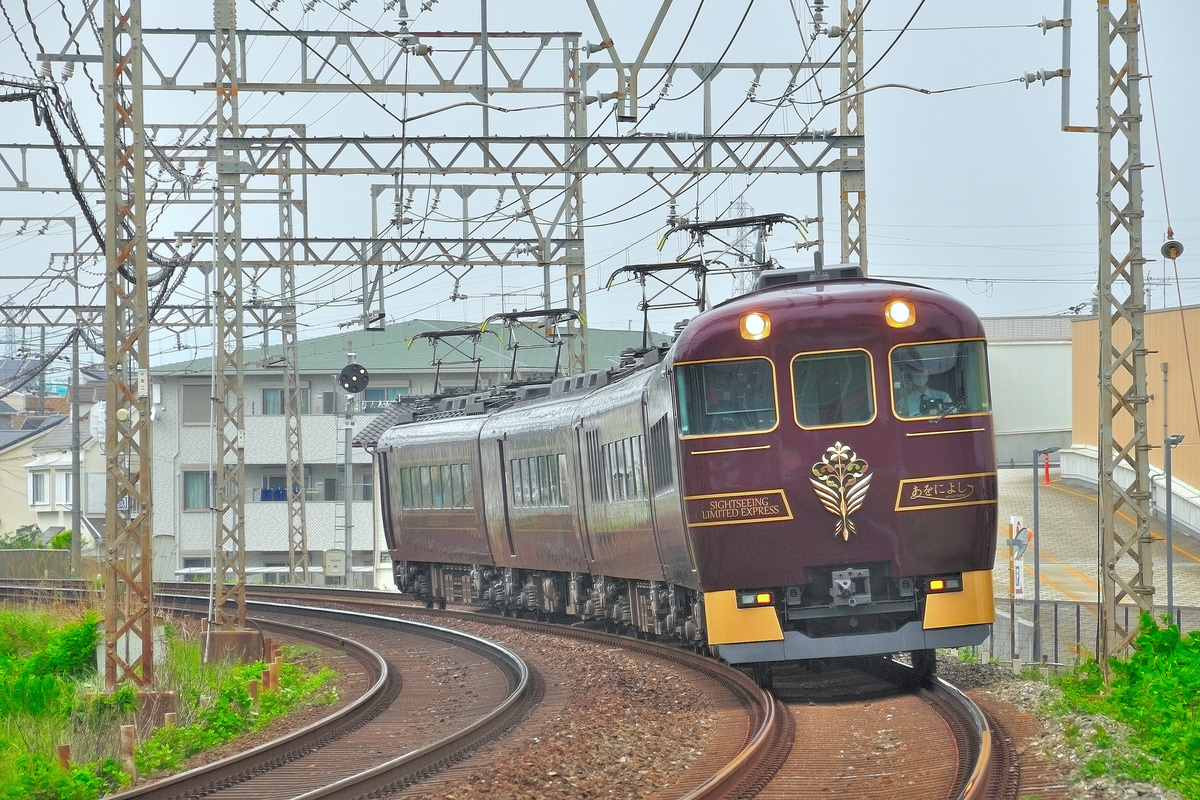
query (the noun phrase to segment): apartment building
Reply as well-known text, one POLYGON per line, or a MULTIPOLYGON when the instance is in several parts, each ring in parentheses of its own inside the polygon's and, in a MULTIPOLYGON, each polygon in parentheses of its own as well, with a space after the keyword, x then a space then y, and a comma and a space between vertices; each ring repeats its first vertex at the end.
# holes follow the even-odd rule
MULTIPOLYGON (((350 530, 354 584, 369 586, 390 578, 390 566, 377 534, 373 470, 369 455, 352 447, 349 481, 345 474, 346 396, 335 380, 351 354, 369 373, 367 389, 355 397, 352 433, 363 429, 401 395, 433 393, 436 378, 439 391, 484 388, 515 377, 528 380, 552 377, 556 363, 567 364, 567 350, 548 346, 540 336, 498 330, 471 337, 469 323, 416 320, 389 325, 384 332, 356 332, 299 341, 297 347, 301 416, 301 442, 307 547, 318 583, 325 551, 345 549, 345 529, 350 530), (345 518, 347 487, 350 493, 350 525, 345 518)), ((216 447, 212 419, 213 376, 210 358, 165 364, 152 370, 152 482, 155 579, 207 575, 213 556, 216 447)), ((282 369, 281 348, 246 348, 243 404, 245 424, 245 540, 248 580, 286 581, 290 541, 287 494, 286 377, 282 369)), ((616 364, 622 350, 642 344, 640 331, 589 331, 589 357, 593 368, 616 364)))

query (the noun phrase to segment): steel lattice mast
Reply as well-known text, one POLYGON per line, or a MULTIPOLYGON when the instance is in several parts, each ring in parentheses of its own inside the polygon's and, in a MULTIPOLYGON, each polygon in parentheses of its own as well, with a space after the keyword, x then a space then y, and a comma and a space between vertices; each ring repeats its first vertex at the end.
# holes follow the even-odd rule
POLYGON ((1142 206, 1139 81, 1138 64, 1138 0, 1127 0, 1124 15, 1114 16, 1106 0, 1100 0, 1098 40, 1099 93, 1098 120, 1099 158, 1099 261, 1100 395, 1098 453, 1102 595, 1100 652, 1106 657, 1123 652, 1137 632, 1136 623, 1126 628, 1118 614, 1122 601, 1131 600, 1139 612, 1153 613, 1153 582, 1149 507, 1150 489, 1148 454, 1150 447, 1147 420, 1148 391, 1145 365, 1142 206), (1122 510, 1135 518, 1135 531, 1123 537, 1116 524, 1122 510))
POLYGON ((212 579, 215 597, 214 620, 221 627, 245 628, 245 522, 244 437, 243 282, 241 256, 241 176, 238 170, 238 150, 228 147, 228 139, 239 136, 236 19, 235 0, 216 0, 214 6, 217 64, 216 89, 216 132, 215 149, 218 175, 215 200, 215 246, 216 352, 214 414, 217 454, 215 467, 216 493, 216 541, 212 579), (235 609, 225 608, 226 601, 235 603, 235 609))
POLYGON ((141 75, 142 67, 140 0, 132 0, 120 5, 114 0, 104 3, 103 65, 105 70, 104 121, 106 308, 104 323, 106 378, 106 417, 105 450, 107 474, 106 509, 107 558, 105 586, 105 686, 111 690, 124 681, 150 686, 154 681, 151 525, 151 441, 149 419, 149 335, 145 161, 141 75))
MULTIPOLYGON (((841 247, 841 263, 858 263, 867 275, 865 158, 865 139, 859 147, 844 147, 840 149, 841 160, 845 165, 856 164, 856 169, 841 169, 840 174, 841 247)), ((844 136, 864 136, 864 96, 860 85, 863 52, 862 29, 863 0, 842 0, 842 25, 845 37, 841 49, 841 72, 840 133, 844 136)))
POLYGON ((287 487, 289 530, 289 569, 291 581, 305 583, 309 581, 309 555, 307 541, 305 498, 303 478, 303 454, 301 442, 301 396, 298 373, 296 296, 294 255, 295 239, 293 212, 295 202, 292 189, 292 176, 288 171, 279 175, 280 253, 279 267, 281 287, 280 298, 284 306, 280 328, 282 343, 286 384, 285 397, 287 468, 287 487))

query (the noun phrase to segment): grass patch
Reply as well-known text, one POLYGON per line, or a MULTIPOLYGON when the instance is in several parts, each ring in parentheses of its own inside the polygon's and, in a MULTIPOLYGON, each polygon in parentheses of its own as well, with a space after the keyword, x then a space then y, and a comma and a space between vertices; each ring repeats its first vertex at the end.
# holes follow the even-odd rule
POLYGON ((277 692, 260 692, 256 701, 251 698, 249 684, 260 677, 265 666, 260 662, 243 665, 205 665, 200 663, 198 648, 182 647, 174 659, 169 659, 183 679, 178 685, 186 687, 186 696, 181 693, 179 725, 159 729, 136 749, 135 763, 140 773, 149 774, 174 770, 190 757, 266 727, 273 721, 299 708, 332 703, 337 697, 331 686, 337 674, 326 666, 310 674, 295 663, 296 649, 285 645, 277 692))
MULTIPOLYGON (((137 706, 136 691, 128 684, 112 694, 103 693, 103 678, 96 673, 95 649, 100 640, 97 610, 79 611, 70 608, 38 609, 0 607, 0 800, 93 800, 129 785, 132 777, 120 767, 118 726, 134 722, 137 706), (58 744, 71 745, 71 767, 64 771, 55 755, 58 744)), ((177 725, 157 729, 134 749, 134 762, 141 776, 174 771, 190 757, 266 727, 271 722, 294 711, 336 701, 335 673, 328 668, 310 669, 297 662, 309 662, 312 649, 284 646, 278 691, 262 691, 252 700, 250 684, 261 677, 265 664, 202 663, 199 639, 168 625, 166 658, 156 665, 156 691, 175 691, 180 696, 177 725)))
POLYGON ((1106 775, 1153 783, 1177 790, 1187 799, 1200 800, 1200 667, 1200 633, 1193 632, 1182 638, 1176 626, 1158 627, 1150 616, 1143 614, 1132 654, 1126 659, 1110 659, 1110 680, 1106 685, 1098 662, 1088 659, 1054 681, 1063 691, 1061 711, 1101 715, 1125 724, 1131 729, 1130 749, 1115 749, 1112 734, 1097 723, 1090 729, 1071 728, 1067 733, 1078 742, 1085 737, 1102 753, 1091 758, 1084 767, 1088 776, 1106 775))

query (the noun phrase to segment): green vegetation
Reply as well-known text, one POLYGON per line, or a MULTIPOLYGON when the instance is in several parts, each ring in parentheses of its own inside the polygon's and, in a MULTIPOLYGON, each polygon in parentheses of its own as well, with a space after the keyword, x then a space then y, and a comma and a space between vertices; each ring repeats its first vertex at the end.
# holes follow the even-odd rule
MULTIPOLYGON (((138 704, 137 692, 129 685, 112 694, 103 694, 101 678, 96 674, 95 649, 100 640, 97 611, 35 610, 0 607, 0 800, 92 800, 129 785, 131 778, 120 765, 118 728, 134 722, 138 704), (71 766, 64 771, 55 755, 57 745, 71 746, 71 766)), ((331 669, 308 670, 296 662, 305 659, 308 651, 285 647, 278 691, 260 691, 257 700, 251 698, 250 684, 261 677, 265 664, 201 664, 199 644, 168 629, 167 656, 158 667, 158 690, 179 692, 178 725, 158 729, 135 748, 134 762, 141 776, 177 769, 188 757, 267 726, 271 721, 296 709, 334 701, 331 669)))
POLYGON ((336 673, 326 667, 310 675, 290 659, 299 654, 296 648, 284 648, 285 661, 280 671, 278 692, 260 692, 257 702, 250 698, 249 684, 261 676, 264 666, 261 662, 218 669, 200 663, 199 647, 183 647, 176 644, 174 656, 167 661, 177 680, 170 682, 181 687, 179 725, 159 729, 136 749, 135 763, 140 773, 145 774, 174 770, 189 757, 265 727, 273 720, 288 713, 304 703, 311 705, 330 704, 336 699, 335 691, 329 687, 336 673))
POLYGON ((13 532, 0 536, 0 549, 43 549, 66 550, 71 546, 72 531, 68 529, 61 531, 50 539, 48 544, 41 543, 42 531, 36 523, 19 527, 13 532))
POLYGON ((1126 660, 1110 659, 1111 675, 1107 686, 1095 659, 1082 662, 1071 672, 1055 679, 1063 692, 1062 711, 1099 714, 1129 726, 1133 748, 1115 749, 1112 733, 1098 723, 1082 731, 1077 725, 1066 733, 1077 742, 1087 738, 1102 754, 1089 759, 1083 770, 1088 776, 1113 775, 1154 783, 1178 790, 1186 798, 1200 800, 1200 763, 1195 755, 1200 752, 1200 632, 1193 632, 1182 638, 1176 626, 1158 627, 1149 615, 1143 615, 1132 655, 1126 660))
POLYGON ((0 536, 0 549, 38 549, 42 547, 40 541, 41 531, 38 525, 31 524, 19 527, 13 532, 0 536))

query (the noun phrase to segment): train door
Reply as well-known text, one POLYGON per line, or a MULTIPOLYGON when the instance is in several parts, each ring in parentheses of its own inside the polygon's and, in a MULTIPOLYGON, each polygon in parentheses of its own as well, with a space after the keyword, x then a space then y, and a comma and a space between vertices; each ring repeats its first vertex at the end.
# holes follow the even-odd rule
POLYGON ((582 437, 583 423, 581 419, 578 424, 573 426, 575 438, 574 457, 574 464, 576 479, 575 506, 578 512, 574 515, 575 521, 588 563, 590 571, 596 562, 588 519, 588 505, 585 498, 585 481, 586 471, 584 461, 584 442, 582 437))
POLYGON ((499 502, 505 541, 509 557, 516 557, 516 550, 512 532, 509 509, 509 489, 506 466, 507 462, 506 457, 504 440, 496 440, 499 468, 498 472, 500 492, 499 502))
POLYGON ((643 445, 642 462, 649 466, 647 478, 648 502, 651 529, 654 533, 655 546, 663 573, 664 580, 671 581, 675 580, 670 567, 670 558, 664 550, 664 543, 658 519, 658 511, 655 501, 655 494, 656 482, 654 472, 655 466, 652 454, 653 443, 650 436, 651 428, 649 417, 649 403, 647 393, 643 391, 640 406, 640 420, 643 433, 642 439, 643 445))

